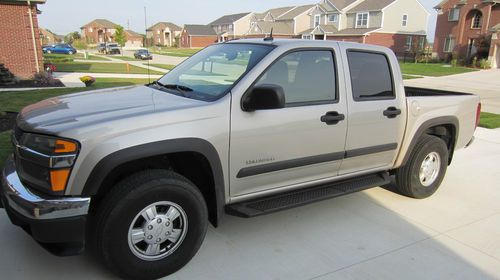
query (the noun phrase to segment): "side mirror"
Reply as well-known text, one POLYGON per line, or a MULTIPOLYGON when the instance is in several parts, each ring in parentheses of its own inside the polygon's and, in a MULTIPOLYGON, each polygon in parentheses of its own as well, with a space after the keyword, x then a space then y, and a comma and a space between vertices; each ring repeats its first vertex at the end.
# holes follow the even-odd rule
POLYGON ((266 84, 253 87, 250 92, 249 92, 243 96, 241 103, 242 110, 248 112, 252 112, 258 110, 280 109, 285 107, 285 97, 283 88, 281 86, 269 84, 266 84))

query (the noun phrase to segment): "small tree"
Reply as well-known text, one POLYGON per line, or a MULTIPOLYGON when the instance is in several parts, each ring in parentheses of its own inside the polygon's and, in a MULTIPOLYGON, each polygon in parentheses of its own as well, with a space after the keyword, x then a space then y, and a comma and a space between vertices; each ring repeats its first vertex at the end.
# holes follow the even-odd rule
POLYGON ((119 25, 118 24, 115 28, 116 30, 114 36, 116 43, 118 43, 120 46, 121 47, 125 46, 126 40, 127 42, 127 37, 126 35, 123 27, 119 25))
POLYGON ((80 33, 76 31, 68 34, 64 37, 64 42, 70 44, 71 44, 76 40, 80 40, 81 38, 80 33))

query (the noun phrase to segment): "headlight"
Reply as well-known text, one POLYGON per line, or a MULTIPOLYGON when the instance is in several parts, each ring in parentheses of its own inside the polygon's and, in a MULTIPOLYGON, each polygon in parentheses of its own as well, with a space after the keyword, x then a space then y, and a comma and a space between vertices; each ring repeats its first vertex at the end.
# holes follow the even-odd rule
MULTIPOLYGON (((33 179, 33 181, 44 182, 44 190, 48 185, 53 193, 60 193, 64 191, 72 168, 79 151, 79 143, 73 140, 65 139, 49 136, 34 134, 24 133, 18 143, 13 143, 17 146, 16 153, 21 162, 21 168, 26 176, 27 180, 33 179), (31 168, 26 167, 31 166, 31 168)), ((40 184, 35 184, 40 187, 40 184)))

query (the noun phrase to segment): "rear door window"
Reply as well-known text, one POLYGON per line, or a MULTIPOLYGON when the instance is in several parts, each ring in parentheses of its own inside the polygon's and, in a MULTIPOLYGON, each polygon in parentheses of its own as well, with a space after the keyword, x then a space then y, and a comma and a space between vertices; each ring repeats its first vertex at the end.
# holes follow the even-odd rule
POLYGON ((379 53, 356 51, 351 50, 347 52, 352 88, 353 99, 356 101, 360 101, 381 100, 394 99, 395 97, 392 74, 388 59, 385 54, 379 53))

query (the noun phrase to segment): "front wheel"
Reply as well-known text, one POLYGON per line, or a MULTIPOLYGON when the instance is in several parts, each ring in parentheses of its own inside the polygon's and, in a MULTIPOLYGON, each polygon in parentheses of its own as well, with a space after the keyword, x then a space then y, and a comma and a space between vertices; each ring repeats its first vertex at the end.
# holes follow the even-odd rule
POLYGON ((407 163, 396 171, 396 184, 400 193, 409 197, 421 199, 429 197, 437 191, 443 179, 447 169, 449 152, 446 143, 440 138, 430 135, 424 135, 419 141, 411 153, 407 163))
POLYGON ((102 258, 105 264, 118 275, 124 278, 141 279, 155 279, 174 273, 185 265, 195 254, 201 245, 206 233, 208 222, 207 208, 203 197, 199 190, 187 179, 173 172, 162 170, 149 170, 135 174, 116 185, 101 203, 97 210, 90 241, 94 249, 102 258))

